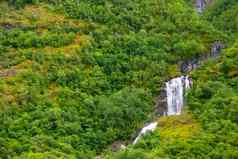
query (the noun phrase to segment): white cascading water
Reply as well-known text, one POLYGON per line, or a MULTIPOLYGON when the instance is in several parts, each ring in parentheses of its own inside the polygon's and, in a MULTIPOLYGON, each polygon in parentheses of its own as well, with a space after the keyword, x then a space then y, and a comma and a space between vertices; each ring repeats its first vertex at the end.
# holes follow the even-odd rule
POLYGON ((139 134, 133 142, 133 144, 136 144, 141 137, 145 134, 149 132, 153 132, 156 128, 158 123, 156 122, 152 122, 154 123, 151 123, 143 128, 140 132, 139 134))
POLYGON ((185 90, 190 89, 190 88, 192 84, 192 80, 188 78, 190 77, 186 76, 184 80, 185 90))
MULTIPOLYGON (((169 115, 180 115, 181 113, 184 101, 184 94, 185 90, 189 89, 192 83, 190 81, 188 76, 182 76, 173 79, 167 82, 166 83, 167 101, 167 105, 168 109, 166 114, 169 115)), ((136 144, 140 138, 144 135, 149 132, 153 132, 156 128, 158 123, 156 122, 149 123, 151 124, 145 126, 140 132, 136 138, 133 142, 133 144, 136 144)))
POLYGON ((168 108, 167 115, 180 115, 181 113, 184 101, 184 90, 190 88, 190 81, 188 77, 189 76, 180 76, 182 77, 175 78, 167 82, 166 83, 167 101, 167 106, 168 108))

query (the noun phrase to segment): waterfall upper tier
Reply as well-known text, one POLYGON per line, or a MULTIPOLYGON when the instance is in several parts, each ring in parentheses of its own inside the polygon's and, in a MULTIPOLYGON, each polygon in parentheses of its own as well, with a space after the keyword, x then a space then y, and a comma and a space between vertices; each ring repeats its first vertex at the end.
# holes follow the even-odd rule
POLYGON ((192 86, 192 80, 190 77, 186 76, 181 76, 172 79, 165 83, 165 87, 161 93, 161 94, 159 97, 158 102, 156 107, 157 109, 157 111, 161 116, 166 115, 179 115, 181 114, 184 103, 184 95, 188 89, 192 86))
POLYGON ((182 108, 184 104, 184 96, 185 90, 187 90, 191 85, 191 81, 188 76, 182 76, 173 79, 167 82, 166 83, 167 101, 167 112, 164 113, 167 115, 180 115, 182 110, 182 108))

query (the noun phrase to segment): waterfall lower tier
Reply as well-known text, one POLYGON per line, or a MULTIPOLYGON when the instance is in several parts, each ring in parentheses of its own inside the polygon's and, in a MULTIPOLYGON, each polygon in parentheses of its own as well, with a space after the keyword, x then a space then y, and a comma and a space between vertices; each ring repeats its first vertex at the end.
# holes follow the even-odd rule
POLYGON ((143 128, 140 132, 139 134, 133 142, 133 144, 136 144, 140 138, 144 135, 149 132, 153 132, 156 128, 157 126, 157 122, 152 122, 154 123, 151 123, 143 128))

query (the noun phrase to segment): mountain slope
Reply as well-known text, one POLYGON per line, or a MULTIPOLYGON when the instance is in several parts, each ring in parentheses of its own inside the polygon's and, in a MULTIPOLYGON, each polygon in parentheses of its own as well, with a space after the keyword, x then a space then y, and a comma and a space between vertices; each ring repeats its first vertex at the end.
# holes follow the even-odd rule
POLYGON ((193 72, 192 76, 194 85, 187 97, 187 111, 184 115, 176 117, 163 117, 166 119, 159 119, 159 129, 153 133, 146 136, 136 145, 118 153, 109 155, 107 158, 112 159, 131 159, 136 158, 147 159, 170 158, 168 159, 179 158, 189 159, 206 158, 210 159, 219 158, 235 159, 238 155, 237 147, 238 139, 238 120, 237 116, 238 94, 238 87, 237 82, 238 68, 237 59, 238 47, 237 42, 232 46, 224 50, 222 57, 216 60, 212 60, 203 65, 203 67, 193 72), (188 116, 188 112, 193 114, 192 119, 188 116), (163 120, 163 124, 160 124, 161 120, 163 120))
POLYGON ((182 0, 149 0, 145 1, 135 0, 129 0, 111 1, 107 0, 93 1, 84 0, 80 1, 74 0, 39 1, 20 0, 16 1, 1 1, 0 6, 0 121, 0 158, 8 159, 33 158, 92 158, 103 151, 108 145, 118 140, 130 140, 133 133, 148 120, 153 117, 153 100, 159 94, 164 81, 180 74, 176 64, 180 61, 203 54, 208 53, 213 41, 223 41, 225 35, 216 29, 205 20, 201 19, 194 9, 182 0))
POLYGON ((202 67, 192 72, 191 76, 193 80, 193 86, 186 98, 187 98, 187 104, 184 114, 173 119, 169 117, 162 119, 166 122, 159 126, 157 131, 144 137, 144 139, 134 147, 129 147, 126 151, 121 151, 115 154, 108 155, 108 158, 118 159, 120 158, 127 159, 140 158, 145 159, 160 158, 162 159, 167 158, 171 159, 176 158, 192 159, 205 158, 211 159, 220 158, 234 159, 238 157, 237 145, 238 141, 238 122, 237 99, 238 94, 237 89, 238 62, 237 64, 238 47, 237 34, 238 31, 235 27, 236 23, 235 19, 231 21, 232 18, 236 12, 235 8, 238 3, 234 1, 215 1, 214 5, 209 7, 205 12, 203 16, 213 23, 215 27, 223 31, 230 37, 226 44, 227 48, 223 50, 221 57, 205 62, 202 67), (187 127, 193 122, 194 127, 190 130, 182 127, 187 127), (193 133, 185 139, 182 134, 193 133), (192 119, 185 116, 190 116, 192 112, 192 119), (172 129, 168 127, 172 125, 172 129), (183 128, 182 132, 179 128, 183 128), (182 121, 182 126, 180 124, 181 120, 182 121))

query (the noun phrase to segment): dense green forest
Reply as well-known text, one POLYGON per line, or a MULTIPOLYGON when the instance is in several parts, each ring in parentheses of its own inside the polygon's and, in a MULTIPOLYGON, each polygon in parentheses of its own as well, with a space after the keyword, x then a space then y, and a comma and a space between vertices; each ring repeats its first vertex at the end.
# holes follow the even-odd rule
POLYGON ((193 79, 194 86, 193 87, 187 96, 187 105, 183 116, 165 117, 158 119, 159 127, 155 132, 144 137, 142 141, 134 147, 132 146, 125 150, 115 154, 111 154, 106 158, 115 159, 134 159, 138 158, 143 159, 173 159, 177 158, 190 159, 234 159, 238 157, 238 109, 237 111, 238 103, 238 81, 237 77, 238 73, 238 45, 237 32, 238 34, 237 12, 238 2, 234 0, 235 1, 217 0, 213 5, 208 7, 204 14, 201 18, 210 21, 213 26, 227 35, 229 40, 226 43, 226 49, 224 49, 221 56, 218 59, 206 61, 201 68, 192 72, 191 76, 193 79))
POLYGON ((1 0, 0 5, 0 159, 90 159, 100 155, 101 158, 116 159, 173 159, 177 158, 184 159, 202 158, 217 159, 234 159, 238 157, 238 66, 238 2, 234 0, 218 0, 208 6, 202 15, 198 14, 194 8, 194 1, 189 0, 55 0, 1 0), (165 81, 171 78, 181 75, 178 63, 183 61, 209 53, 212 45, 216 40, 224 43, 226 47, 219 58, 207 61, 198 69, 191 73, 194 85, 187 95, 187 101, 184 114, 180 116, 162 117, 158 119, 159 127, 155 132, 147 135, 136 145, 118 152, 110 152, 110 145, 116 141, 130 142, 135 132, 144 125, 146 121, 157 118, 154 113, 154 106, 165 81))

